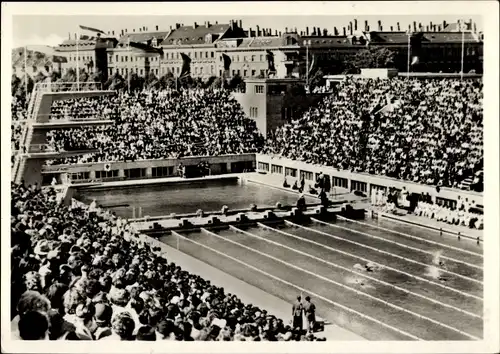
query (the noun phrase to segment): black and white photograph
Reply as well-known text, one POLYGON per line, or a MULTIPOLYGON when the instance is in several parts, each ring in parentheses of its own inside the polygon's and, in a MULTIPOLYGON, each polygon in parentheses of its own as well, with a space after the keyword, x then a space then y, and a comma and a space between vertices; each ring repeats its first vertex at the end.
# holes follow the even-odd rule
POLYGON ((2 2, 2 350, 6 352, 56 353, 209 352, 243 353, 286 352, 416 352, 493 353, 499 351, 499 291, 498 2, 393 2, 20 3, 2 2))

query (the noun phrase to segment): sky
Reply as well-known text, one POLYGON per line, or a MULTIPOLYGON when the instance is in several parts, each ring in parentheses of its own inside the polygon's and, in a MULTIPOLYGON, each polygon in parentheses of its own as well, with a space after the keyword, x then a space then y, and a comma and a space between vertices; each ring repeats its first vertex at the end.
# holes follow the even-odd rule
POLYGON ((272 30, 284 31, 285 27, 296 28, 299 32, 307 27, 317 27, 328 29, 329 33, 333 33, 333 28, 338 27, 340 34, 344 25, 347 29, 350 20, 358 19, 358 29, 364 26, 364 20, 368 21, 370 29, 376 29, 378 20, 381 20, 384 30, 389 30, 390 25, 396 27, 396 23, 399 22, 402 30, 406 30, 413 21, 420 22, 424 27, 431 22, 442 24, 444 20, 449 23, 456 22, 460 17, 467 20, 471 19, 477 24, 478 30, 482 30, 482 17, 467 14, 463 15, 369 15, 358 16, 354 15, 304 16, 278 16, 274 15, 244 16, 240 13, 233 16, 222 15, 193 16, 189 15, 164 16, 142 15, 138 16, 124 15, 16 15, 12 16, 13 43, 14 47, 39 44, 55 46, 68 37, 69 33, 73 35, 77 32, 79 24, 100 29, 106 32, 114 30, 116 35, 126 27, 130 33, 134 27, 138 31, 139 27, 147 26, 153 32, 157 24, 160 30, 168 31, 169 27, 179 23, 192 26, 194 22, 202 24, 206 21, 222 23, 228 23, 231 19, 242 20, 244 29, 255 29, 257 25, 261 28, 272 28, 272 30))

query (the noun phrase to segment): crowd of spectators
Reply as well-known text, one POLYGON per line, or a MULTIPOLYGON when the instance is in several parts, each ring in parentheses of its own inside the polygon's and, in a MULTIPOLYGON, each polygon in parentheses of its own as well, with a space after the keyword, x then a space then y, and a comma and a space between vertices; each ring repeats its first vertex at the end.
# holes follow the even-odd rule
POLYGON ((26 120, 28 104, 25 96, 12 96, 11 107, 12 116, 11 123, 11 132, 12 130, 11 139, 11 148, 13 152, 18 151, 20 147, 20 141, 22 134, 22 130, 24 126, 24 120, 26 120))
POLYGON ((133 340, 152 341, 156 340, 207 341, 273 341, 320 340, 313 335, 291 327, 280 319, 251 304, 245 305, 236 295, 228 293, 200 277, 184 271, 174 263, 168 263, 158 248, 149 246, 126 221, 93 206, 76 205, 67 206, 62 203, 53 188, 43 189, 12 184, 11 217, 11 321, 13 335, 20 340, 133 340))
POLYGON ((349 78, 336 86, 333 94, 325 98, 318 106, 311 108, 302 116, 279 128, 267 141, 266 152, 312 163, 331 166, 340 169, 387 176, 424 184, 458 188, 464 180, 483 168, 483 141, 482 80, 415 80, 394 78, 390 80, 349 78))
POLYGON ((116 97, 78 99, 73 102, 65 101, 64 106, 54 106, 54 116, 64 116, 82 112, 95 112, 103 117, 113 119, 115 123, 104 128, 83 128, 49 132, 49 136, 51 148, 57 150, 80 150, 86 148, 97 148, 98 152, 53 163, 67 162, 76 163, 107 161, 130 161, 200 155, 210 155, 237 154, 261 151, 264 139, 257 130, 255 122, 246 117, 241 107, 228 90, 210 88, 186 90, 179 92, 167 90, 160 91, 148 90, 132 93, 122 92, 116 97))

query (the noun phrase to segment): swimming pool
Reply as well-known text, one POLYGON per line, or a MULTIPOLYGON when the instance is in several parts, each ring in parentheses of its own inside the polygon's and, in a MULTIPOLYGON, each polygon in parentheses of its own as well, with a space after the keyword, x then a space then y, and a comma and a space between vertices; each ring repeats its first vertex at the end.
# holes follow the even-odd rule
POLYGON ((453 238, 440 237, 438 232, 412 228, 388 221, 353 221, 338 217, 337 221, 325 221, 313 218, 312 223, 300 225, 289 222, 274 224, 260 224, 250 227, 232 227, 222 230, 205 230, 161 237, 161 241, 289 302, 293 302, 297 294, 310 295, 318 307, 318 315, 370 340, 477 340, 483 336, 483 266, 482 245, 463 241, 459 246, 453 238), (365 264, 370 264, 371 271, 366 271, 365 264), (440 260, 444 266, 437 266, 440 260))
MULTIPOLYGON (((336 220, 312 219, 310 223, 298 225, 290 221, 271 224, 259 224, 249 227, 232 227, 220 230, 205 230, 159 237, 160 241, 284 300, 293 302, 297 294, 310 295, 318 308, 318 315, 368 339, 375 340, 477 340, 483 337, 483 245, 445 235, 435 231, 385 219, 348 220, 339 216, 336 220)), ((276 202, 294 204, 297 198, 296 194, 251 183, 240 184, 237 179, 227 180, 208 180, 102 189, 82 190, 81 200, 89 204, 94 198, 99 205, 108 206, 120 216, 131 217, 133 207, 141 207, 144 215, 152 216, 195 212, 199 209, 206 211, 220 210, 223 205, 233 208, 248 208, 250 204, 274 206, 276 202)), ((310 203, 318 200, 309 198, 310 203)))
MULTIPOLYGON (((232 179, 188 180, 181 182, 134 186, 125 186, 117 188, 80 189, 80 201, 89 204, 95 199, 97 203, 123 217, 129 218, 133 216, 133 208, 142 207, 142 215, 157 216, 168 215, 172 213, 180 214, 195 213, 199 208, 206 212, 213 211, 220 211, 225 204, 231 209, 239 209, 248 208, 253 203, 259 206, 274 206, 278 202, 284 204, 295 204, 298 198, 296 194, 277 189, 251 183, 240 184, 238 178, 232 179)), ((305 198, 309 203, 317 203, 319 199, 311 198, 305 198)))

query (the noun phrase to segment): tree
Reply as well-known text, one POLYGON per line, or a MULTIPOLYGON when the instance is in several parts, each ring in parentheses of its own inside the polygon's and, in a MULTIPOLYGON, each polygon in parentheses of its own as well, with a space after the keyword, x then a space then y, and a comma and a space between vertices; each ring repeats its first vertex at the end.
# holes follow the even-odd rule
POLYGON ((18 90, 21 86, 21 79, 14 74, 12 75, 11 84, 11 94, 14 95, 18 92, 18 90))
POLYGON ((347 69, 352 73, 359 73, 362 68, 389 68, 394 66, 394 52, 386 48, 371 48, 367 49, 363 49, 358 52, 350 62, 351 66, 347 69))
POLYGON ((232 90, 239 90, 243 92, 245 91, 245 86, 246 86, 244 81, 241 77, 241 76, 237 74, 238 75, 233 76, 230 81, 229 84, 229 88, 232 90))
MULTIPOLYGON (((130 76, 129 83, 130 81, 130 91, 142 90, 144 86, 145 81, 146 80, 135 73, 129 74, 130 76)), ((128 86, 128 81, 127 84, 128 86)))

